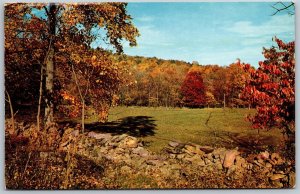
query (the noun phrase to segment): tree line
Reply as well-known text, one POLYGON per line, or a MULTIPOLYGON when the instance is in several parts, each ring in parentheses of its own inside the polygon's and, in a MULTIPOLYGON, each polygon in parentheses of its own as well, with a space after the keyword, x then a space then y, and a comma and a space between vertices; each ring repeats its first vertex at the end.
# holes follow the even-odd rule
POLYGON ((128 69, 126 74, 122 74, 126 80, 125 85, 122 85, 119 95, 119 104, 129 106, 144 106, 187 107, 248 107, 249 103, 241 99, 240 95, 249 76, 249 73, 243 70, 242 65, 238 59, 236 63, 229 64, 228 66, 210 65, 200 65, 196 62, 191 63, 175 60, 165 60, 154 57, 150 58, 137 56, 132 56, 121 55, 113 57, 115 61, 128 69))

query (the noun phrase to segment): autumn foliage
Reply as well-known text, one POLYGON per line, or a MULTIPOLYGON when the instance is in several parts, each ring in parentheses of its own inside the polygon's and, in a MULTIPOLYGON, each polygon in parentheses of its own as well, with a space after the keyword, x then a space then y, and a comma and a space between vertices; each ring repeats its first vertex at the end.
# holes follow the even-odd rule
POLYGON ((192 71, 187 74, 183 83, 181 87, 181 92, 183 96, 183 101, 185 105, 185 106, 192 107, 200 107, 205 105, 206 97, 205 89, 203 81, 203 79, 200 72, 194 71, 192 71))
POLYGON ((79 110, 86 104, 93 105, 99 115, 99 120, 105 120, 113 96, 118 89, 120 81, 119 70, 109 57, 110 52, 102 48, 110 46, 113 52, 120 53, 124 50, 121 41, 128 41, 130 46, 136 45, 136 38, 138 31, 132 23, 132 17, 126 13, 126 3, 96 3, 91 5, 82 3, 78 4, 38 4, 14 3, 5 5, 5 68, 6 90, 12 97, 13 105, 22 104, 29 102, 32 106, 39 106, 37 121, 39 129, 39 118, 43 116, 46 125, 54 121, 53 113, 57 110, 61 110, 69 116, 73 117, 84 111, 79 110), (74 107, 70 112, 61 107, 62 101, 74 107), (97 49, 92 48, 91 44, 96 41, 100 42, 97 49), (45 109, 45 114, 40 116, 41 109, 45 109), (106 34, 98 34, 101 29, 106 34))
POLYGON ((266 60, 259 62, 259 68, 255 70, 248 64, 243 66, 245 70, 250 73, 250 79, 248 79, 243 93, 243 98, 254 104, 257 110, 257 114, 249 119, 253 122, 255 128, 267 128, 276 127, 280 128, 285 135, 293 136, 295 132, 295 42, 286 43, 275 37, 276 46, 274 46, 269 49, 264 48, 263 54, 266 60))

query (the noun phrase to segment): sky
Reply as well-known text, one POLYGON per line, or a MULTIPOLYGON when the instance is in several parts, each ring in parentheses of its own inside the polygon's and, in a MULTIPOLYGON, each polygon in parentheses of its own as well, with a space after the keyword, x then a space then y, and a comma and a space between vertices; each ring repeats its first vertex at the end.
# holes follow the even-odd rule
POLYGON ((173 59, 191 62, 196 61, 203 65, 209 64, 228 65, 236 61, 237 58, 256 67, 258 66, 258 61, 263 60, 262 50, 263 46, 267 48, 275 45, 271 38, 275 36, 285 41, 293 41, 295 38, 295 25, 294 16, 288 15, 285 11, 272 16, 275 10, 271 6, 275 2, 268 2, 260 3, 256 2, 244 3, 243 2, 237 3, 230 2, 209 3, 199 2, 197 3, 128 3, 127 10, 128 14, 132 16, 134 25, 138 28, 140 35, 137 39, 138 46, 132 47, 124 43, 124 53, 133 56, 137 56, 155 57, 165 59, 173 59))

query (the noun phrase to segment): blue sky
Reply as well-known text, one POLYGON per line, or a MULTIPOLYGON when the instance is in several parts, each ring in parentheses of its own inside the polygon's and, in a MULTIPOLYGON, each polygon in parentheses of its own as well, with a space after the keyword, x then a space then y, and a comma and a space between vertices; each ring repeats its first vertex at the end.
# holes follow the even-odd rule
POLYGON ((269 47, 274 44, 271 38, 275 36, 286 41, 291 41, 295 39, 295 31, 294 16, 291 16, 286 13, 282 13, 272 16, 275 10, 270 7, 274 2, 257 3, 253 2, 249 3, 205 3, 129 3, 127 8, 128 12, 133 18, 134 25, 139 29, 141 36, 137 38, 138 47, 129 47, 128 44, 124 44, 124 50, 125 54, 153 57, 182 60, 190 62, 197 61, 201 64, 211 64, 228 65, 233 62, 238 58, 254 66, 258 67, 258 61, 263 60, 262 51, 262 47, 269 47))

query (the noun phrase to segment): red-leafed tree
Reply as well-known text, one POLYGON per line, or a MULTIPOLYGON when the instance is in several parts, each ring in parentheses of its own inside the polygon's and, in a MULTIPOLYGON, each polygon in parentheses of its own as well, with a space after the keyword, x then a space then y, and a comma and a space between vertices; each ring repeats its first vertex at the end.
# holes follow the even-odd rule
POLYGON ((192 107, 201 107, 205 105, 206 101, 206 93, 205 88, 201 74, 199 71, 192 71, 188 72, 183 83, 181 87, 181 93, 183 97, 183 101, 185 106, 192 107))
POLYGON ((243 98, 247 100, 255 106, 257 110, 257 114, 250 118, 255 128, 269 128, 276 127, 280 128, 286 137, 293 141, 293 138, 295 134, 295 42, 285 43, 275 37, 275 41, 277 45, 263 51, 265 60, 259 63, 259 68, 257 69, 251 68, 249 64, 243 66, 245 70, 250 73, 250 78, 247 82, 243 94, 243 98))

